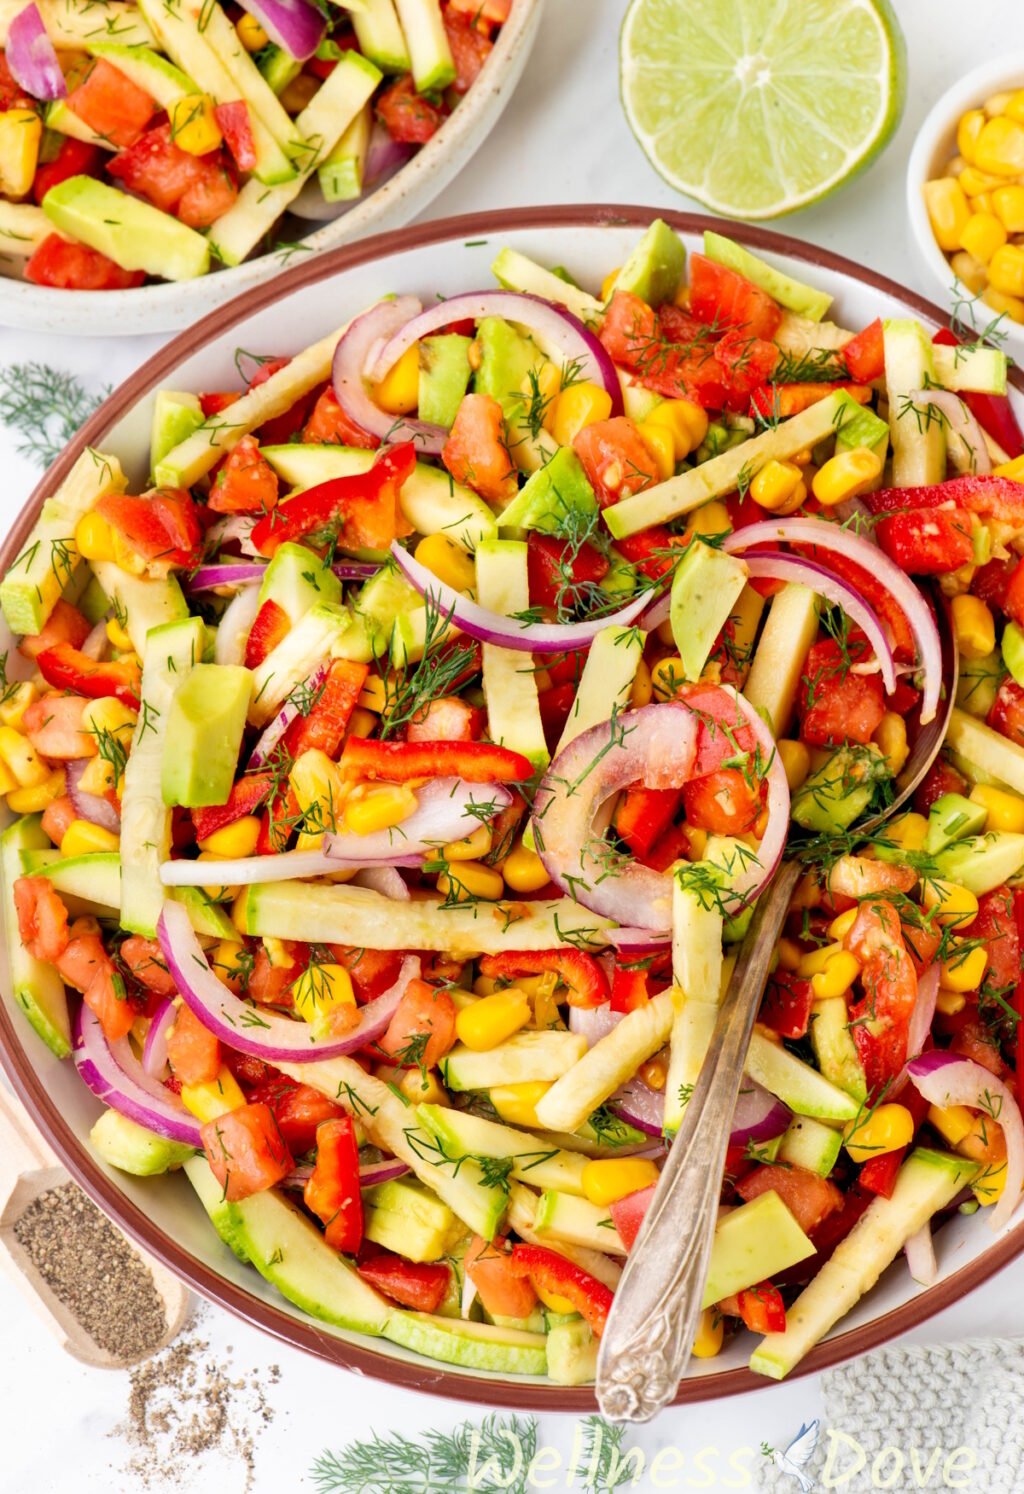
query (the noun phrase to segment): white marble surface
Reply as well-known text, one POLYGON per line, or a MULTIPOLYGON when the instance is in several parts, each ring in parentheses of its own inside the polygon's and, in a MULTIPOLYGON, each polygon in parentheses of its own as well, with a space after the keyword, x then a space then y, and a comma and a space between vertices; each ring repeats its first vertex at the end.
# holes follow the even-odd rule
MULTIPOLYGON (((624 0, 548 0, 548 11, 527 77, 495 132, 459 181, 436 203, 432 216, 537 202, 616 201, 686 207, 648 166, 624 123, 617 98, 617 36, 624 0)), ((84 1369, 63 1355, 45 1335, 11 1286, 0 1277, 0 1488, 7 1494, 133 1494, 145 1484, 125 1467, 124 1443, 110 1434, 123 1415, 127 1394, 126 1376, 84 1369)), ((835 199, 786 221, 783 227, 928 292, 914 263, 902 207, 904 163, 917 125, 936 96, 968 67, 1024 42, 1024 22, 1018 0, 977 0, 969 10, 951 0, 895 0, 910 55, 910 98, 900 134, 871 171, 835 199)), ((450 1427, 473 1409, 393 1390, 324 1367, 259 1336, 226 1315, 207 1309, 199 1331, 241 1373, 270 1377, 270 1366, 280 1365, 281 1381, 267 1390, 277 1415, 257 1443, 253 1494, 284 1494, 317 1487, 307 1475, 323 1447, 339 1447, 370 1429, 450 1427)), ((665 1445, 679 1449, 685 1461, 663 1488, 740 1488, 753 1476, 728 1467, 733 1452, 739 1469, 753 1469, 761 1441, 784 1447, 801 1424, 821 1412, 820 1382, 808 1379, 725 1402, 669 1412, 637 1438, 650 1453, 665 1445)), ((0 330, 0 361, 9 364, 33 358, 76 371, 98 385, 124 377, 157 346, 157 339, 72 341, 0 330)), ((1024 1264, 1017 1264, 915 1333, 920 1342, 988 1334, 1024 1334, 1024 1264)), ((246 1480, 238 1461, 206 1459, 174 1469, 173 1487, 179 1490, 242 1494, 246 1480)), ((2 518, 11 519, 37 477, 32 465, 15 455, 10 433, 0 428, 2 518)), ((539 1439, 568 1455, 573 1433, 570 1418, 546 1418, 539 1439)), ((566 1488, 564 1472, 550 1475, 549 1487, 566 1488)), ((657 1487, 647 1474, 637 1487, 657 1487)))

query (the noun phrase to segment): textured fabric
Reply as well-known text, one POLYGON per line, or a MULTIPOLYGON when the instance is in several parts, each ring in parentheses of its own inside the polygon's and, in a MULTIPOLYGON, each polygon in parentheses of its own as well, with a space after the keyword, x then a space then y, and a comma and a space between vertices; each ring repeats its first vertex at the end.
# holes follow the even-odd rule
POLYGON ((813 1455, 800 1467, 814 1434, 787 1460, 784 1448, 760 1469, 762 1488, 774 1492, 838 1488, 847 1494, 886 1489, 902 1494, 918 1490, 965 1489, 974 1494, 1024 1494, 1024 1340, 979 1340, 939 1346, 914 1345, 886 1348, 824 1374, 822 1385, 825 1407, 813 1455))

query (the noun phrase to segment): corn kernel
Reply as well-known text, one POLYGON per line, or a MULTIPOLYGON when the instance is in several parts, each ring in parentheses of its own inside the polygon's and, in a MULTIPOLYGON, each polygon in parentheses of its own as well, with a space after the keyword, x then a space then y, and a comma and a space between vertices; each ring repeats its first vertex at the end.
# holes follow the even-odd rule
POLYGON ((129 742, 137 721, 137 713, 115 697, 107 696, 90 701, 83 711, 82 720, 82 731, 99 737, 109 734, 125 743, 129 742))
POLYGON ((470 591, 475 585, 475 569, 473 561, 469 554, 441 533, 422 538, 415 551, 415 558, 443 583, 461 592, 470 591))
POLYGON ((959 1014, 966 1006, 966 995, 940 988, 936 996, 936 1010, 944 1016, 953 1016, 959 1014))
POLYGON ((18 789, 17 780, 6 765, 0 760, 0 795, 6 795, 12 792, 37 792, 37 790, 32 790, 26 791, 18 789))
POLYGON ((792 940, 784 937, 779 939, 776 950, 778 966, 791 973, 795 973, 798 969, 801 957, 800 947, 792 940))
POLYGON ((607 303, 611 298, 614 293, 614 287, 622 268, 621 266, 614 269, 607 274, 602 282, 600 293, 600 298, 602 302, 607 303))
POLYGON ((238 859, 250 857, 255 854, 261 828, 261 821, 259 816, 245 816, 214 832, 198 843, 200 850, 229 859, 238 859))
POLYGON ((938 1107, 930 1104, 927 1114, 928 1123, 952 1146, 957 1146, 973 1129, 974 1117, 971 1111, 963 1106, 938 1107))
POLYGON ((412 344, 402 355, 391 369, 375 388, 374 395, 375 402, 388 413, 399 415, 409 414, 417 409, 419 394, 419 350, 417 344, 412 344))
POLYGON ((379 714, 385 709, 388 699, 388 692, 386 682, 379 674, 369 674, 366 679, 357 701, 358 705, 366 710, 379 714))
POLYGON ((995 252, 989 265, 989 276, 992 288, 1006 295, 1016 297, 1024 296, 1024 251, 1013 245, 1005 244, 995 252))
POLYGON ((986 116, 983 110, 977 109, 968 111, 960 118, 957 128, 957 148, 960 155, 968 162, 973 162, 978 138, 986 122, 986 116))
POLYGON ((988 1166, 971 1186, 971 1190, 982 1207, 994 1204, 1002 1194, 1005 1189, 1007 1174, 1007 1164, 1004 1162, 998 1166, 988 1166))
POLYGON ((705 859, 708 836, 708 832, 702 828, 686 825, 686 832, 691 852, 692 859, 696 862, 705 859))
POLYGON ((6 197, 18 198, 26 196, 31 189, 38 162, 43 126, 41 116, 32 108, 13 108, 0 113, 0 189, 6 197))
POLYGON ((606 389, 589 381, 582 381, 561 390, 554 399, 550 408, 550 431, 559 446, 571 446, 576 435, 585 427, 610 418, 612 407, 611 397, 606 389))
POLYGON ((982 106, 986 115, 990 118, 1004 113, 1012 97, 1012 92, 1005 90, 993 94, 986 99, 982 106))
POLYGON ((958 279, 975 294, 979 294, 987 284, 987 273, 984 266, 980 264, 969 254, 961 250, 951 256, 950 263, 958 279))
POLYGON ((358 785, 349 794, 345 802, 343 819, 346 829, 357 835, 366 835, 398 826, 418 809, 418 801, 414 792, 407 785, 389 784, 358 785))
POLYGON ((926 207, 933 232, 939 247, 949 254, 960 248, 961 235, 970 215, 970 208, 966 197, 956 178, 946 177, 927 182, 923 188, 926 207))
POLYGON ((245 947, 240 941, 224 939, 220 941, 208 956, 211 967, 221 980, 227 983, 240 979, 246 970, 245 947))
POLYGON ((954 942, 950 955, 940 963, 940 986, 947 990, 966 993, 976 991, 980 986, 988 964, 988 953, 982 946, 971 947, 965 952, 961 952, 958 948, 957 942, 954 942))
POLYGON ((437 888, 447 898, 453 898, 458 901, 468 901, 474 899, 493 901, 502 897, 504 889, 503 876, 492 868, 477 862, 457 862, 451 869, 438 875, 437 888))
POLYGON ((1019 296, 1007 294, 990 284, 981 291, 981 298, 984 304, 997 313, 1007 316, 1011 320, 1017 323, 1024 323, 1024 300, 1019 296))
POLYGON ((841 943, 834 943, 816 948, 801 955, 797 973, 803 978, 808 979, 817 974, 824 972, 829 961, 840 953, 844 952, 841 943))
POLYGON ((812 490, 815 497, 823 506, 830 507, 857 496, 866 491, 876 482, 882 471, 882 460, 877 453, 867 448, 858 448, 837 454, 825 462, 815 475, 812 482, 812 490))
POLYGON ((1024 185, 1001 185, 993 190, 992 195, 993 210, 1009 234, 1024 234, 1024 185))
POLYGON ((923 883, 923 899, 924 907, 933 911, 937 922, 955 927, 971 923, 978 913, 978 899, 972 892, 956 883, 928 877, 923 883))
POLYGON ((60 849, 62 857, 67 858, 98 852, 116 852, 121 844, 119 836, 104 828, 82 819, 75 819, 69 825, 61 841, 60 849))
POLYGON ((550 879, 541 857, 534 851, 525 846, 520 839, 502 863, 502 875, 505 882, 512 891, 520 893, 535 892, 546 886, 550 879))
POLYGON ((838 942, 842 942, 850 931, 857 917, 858 908, 852 908, 840 914, 829 923, 827 931, 831 939, 838 942))
POLYGON ((853 1122, 845 1131, 845 1145, 852 1160, 858 1164, 868 1161, 873 1157, 894 1151, 908 1145, 913 1138, 915 1127, 913 1116, 904 1105, 890 1103, 878 1106, 862 1120, 853 1122))
POLYGON ((350 973, 341 964, 311 962, 292 987, 294 1011, 317 1031, 329 1032, 331 1014, 341 1007, 355 1008, 356 1003, 350 973))
POLYGON ((685 399, 666 399, 656 406, 645 419, 644 425, 663 425, 669 430, 673 438, 675 460, 682 460, 701 445, 706 436, 709 423, 707 412, 695 402, 685 399))
POLYGON ((702 1310, 696 1335, 692 1347, 692 1354, 694 1358, 705 1359, 716 1357, 722 1350, 724 1339, 724 1318, 714 1307, 702 1310))
POLYGON ((424 1072, 416 1067, 405 1069, 398 1081, 398 1088, 413 1104, 430 1104, 444 1107, 449 1106, 450 1102, 448 1094, 434 1069, 424 1072))
POLYGON ((37 753, 28 739, 12 727, 2 726, 0 730, 0 757, 22 788, 37 786, 45 782, 51 771, 37 753))
POLYGON ((675 469, 674 438, 670 430, 664 425, 644 421, 637 424, 637 431, 654 461, 660 479, 664 481, 673 476, 675 469))
POLYGON ((967 164, 959 173, 957 178, 966 196, 970 199, 974 199, 992 191, 1004 183, 1004 178, 979 171, 976 167, 967 164))
POLYGON ((665 701, 675 698, 680 687, 687 681, 681 658, 677 655, 670 655, 658 661, 651 670, 651 676, 653 693, 656 700, 665 701))
POLYGON ((324 752, 318 749, 309 749, 296 759, 289 774, 289 782, 305 818, 306 833, 312 835, 336 829, 347 794, 336 766, 324 752))
POLYGON ((780 739, 777 743, 777 748, 791 793, 796 792, 802 785, 810 773, 810 756, 806 746, 802 741, 791 739, 780 739))
POLYGON ((204 1124, 241 1107, 246 1103, 244 1095, 237 1081, 226 1066, 222 1066, 215 1080, 193 1085, 182 1085, 180 1095, 181 1100, 186 1109, 204 1124))
POLYGON ((585 1197, 593 1204, 603 1207, 658 1182, 660 1175, 659 1169, 651 1159, 635 1158, 597 1159, 588 1162, 582 1171, 581 1182, 585 1197))
POLYGON ((641 1064, 637 1072, 640 1079, 649 1088, 659 1092, 664 1090, 667 1077, 667 1062, 658 1055, 641 1064))
POLYGON ((645 661, 641 658, 638 665, 630 691, 629 703, 631 708, 640 708, 649 704, 653 696, 653 686, 651 672, 645 661))
POLYGON ((288 969, 295 963, 293 955, 289 949, 286 941, 272 936, 263 936, 262 941, 266 955, 272 968, 288 969))
POLYGON ((754 477, 750 485, 750 493, 755 502, 766 510, 784 515, 792 512, 801 505, 806 497, 806 489, 800 467, 793 463, 770 459, 754 477))
POLYGON ((993 615, 986 603, 977 597, 967 594, 953 597, 952 606, 953 627, 959 652, 966 659, 982 659, 992 653, 995 647, 995 625, 993 615))
POLYGON ((456 1018, 456 1033, 459 1040, 474 1051, 487 1051, 499 1045, 528 1024, 532 1014, 529 999, 521 989, 511 986, 497 991, 476 1001, 459 1011, 456 1018))
POLYGON ((133 644, 130 636, 121 623, 115 616, 106 621, 105 629, 107 637, 114 648, 121 653, 128 653, 133 651, 133 644))
POLYGON ((1024 90, 1016 90, 1007 97, 1003 110, 1007 117, 1016 121, 1024 123, 1024 90))
POLYGON ((8 792, 6 801, 9 808, 16 814, 40 813, 47 808, 49 804, 63 795, 66 787, 65 774, 64 769, 54 769, 42 783, 16 788, 8 792))
POLYGON ((370 711, 358 706, 352 713, 349 719, 348 728, 349 735, 359 738, 365 738, 370 736, 378 724, 376 718, 370 711))
POLYGON ((1018 795, 994 786, 976 785, 969 794, 970 800, 984 807, 987 813, 985 831, 1004 831, 1012 833, 1024 833, 1024 798, 1018 795))
POLYGON ((1012 119, 1003 116, 987 119, 977 137, 974 149, 974 164, 983 172, 1002 177, 1014 177, 1024 173, 1024 126, 1012 119))
POLYGON ((726 504, 721 500, 716 499, 703 504, 689 515, 684 532, 684 537, 691 538, 695 535, 706 536, 729 533, 732 528, 732 522, 726 504))
POLYGON ((243 46, 247 52, 254 53, 260 51, 269 44, 270 39, 268 34, 256 18, 248 14, 243 14, 236 24, 236 31, 243 46))
POLYGON ((0 721, 3 725, 16 728, 20 731, 23 727, 24 715, 28 708, 39 697, 39 691, 32 681, 23 681, 12 688, 12 692, 0 706, 0 721))
MULTIPOLYGON (((1024 483, 1024 454, 997 466, 993 470, 996 475, 1008 477, 1015 481, 1024 483)), ((3 719, 1 710, 0 719, 3 719)))
POLYGON ((216 118, 214 101, 208 94, 196 93, 183 96, 170 105, 168 112, 171 128, 171 138, 180 149, 193 156, 204 156, 218 149, 223 142, 223 135, 216 118))
POLYGON ((74 533, 75 547, 83 559, 112 562, 115 558, 114 545, 114 532, 111 526, 100 514, 94 511, 85 513, 77 523, 74 533))
POLYGON ((895 777, 901 772, 909 756, 909 746, 905 719, 893 711, 886 711, 873 736, 874 743, 880 748, 891 775, 895 777))
POLYGON ((502 1119, 511 1125, 537 1127, 539 1123, 536 1114, 536 1106, 551 1087, 551 1083, 543 1081, 528 1081, 515 1084, 492 1087, 489 1092, 491 1103, 502 1119))
POLYGON ((827 962, 823 970, 811 977, 812 990, 816 999, 823 999, 845 995, 860 972, 860 964, 852 954, 845 950, 833 955, 827 962))
POLYGON ((469 836, 444 846, 440 857, 447 861, 466 861, 479 860, 487 856, 492 848, 492 833, 488 825, 479 825, 469 836))
POLYGON ((1007 243, 1007 233, 1001 222, 993 213, 986 211, 974 211, 964 228, 961 238, 961 247, 981 264, 987 264, 996 252, 1007 243))
POLYGON ((115 766, 106 758, 98 755, 88 760, 78 780, 78 788, 83 793, 102 796, 116 788, 117 776, 115 766))

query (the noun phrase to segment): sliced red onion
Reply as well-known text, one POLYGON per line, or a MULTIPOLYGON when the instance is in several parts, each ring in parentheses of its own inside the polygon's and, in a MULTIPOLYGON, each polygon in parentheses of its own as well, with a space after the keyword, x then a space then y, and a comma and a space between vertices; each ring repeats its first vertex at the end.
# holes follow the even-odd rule
POLYGON ((908 397, 913 406, 934 405, 943 415, 947 449, 951 462, 958 472, 985 475, 992 473, 992 465, 987 445, 980 424, 962 399, 954 391, 928 389, 911 391, 908 397))
POLYGON ((606 1003, 600 1007, 591 1008, 571 1007, 569 1013, 569 1031, 585 1036, 588 1047, 592 1047, 614 1029, 626 1014, 612 1011, 610 1004, 606 1003))
POLYGON ((157 1079, 164 1078, 168 1064, 168 1035, 175 1021, 178 1008, 173 1000, 169 998, 163 1001, 152 1017, 143 1048, 142 1057, 142 1067, 146 1074, 157 1079))
POLYGON ((370 562, 346 561, 333 563, 332 570, 335 576, 342 580, 357 580, 361 581, 370 579, 376 575, 380 568, 378 564, 370 562))
POLYGON ((915 638, 923 680, 921 725, 934 720, 940 700, 943 673, 940 637, 935 620, 924 598, 912 580, 878 547, 839 525, 814 518, 783 518, 755 523, 727 536, 722 547, 729 553, 741 553, 755 546, 779 543, 812 545, 843 556, 869 571, 886 587, 904 612, 915 638))
POLYGON ((364 887, 392 900, 401 901, 410 901, 409 888, 397 869, 392 866, 377 866, 361 870, 353 879, 354 884, 364 887))
POLYGON ((647 597, 642 593, 616 612, 600 617, 569 624, 529 623, 493 612, 442 582, 396 540, 390 548, 400 570, 421 596, 429 598, 442 614, 469 637, 518 651, 540 653, 562 653, 588 648, 597 634, 608 628, 631 626, 647 605, 647 597))
POLYGON ((791 1112, 784 1104, 760 1085, 748 1077, 744 1077, 734 1110, 729 1146, 760 1145, 782 1135, 791 1120, 791 1112))
POLYGON ((1002 1128, 1007 1152, 1005 1188, 993 1209, 990 1222, 993 1230, 998 1231, 1010 1220, 1017 1207, 1024 1182, 1024 1123, 1016 1100, 1006 1084, 975 1061, 941 1050, 934 1049, 911 1060, 907 1066, 908 1075, 922 1096, 931 1104, 944 1108, 960 1105, 980 1111, 1002 1128))
POLYGON ((92 629, 83 643, 80 651, 88 657, 98 661, 104 658, 108 650, 109 642, 105 621, 100 621, 92 629))
POLYGON ((904 1248, 908 1267, 913 1280, 925 1287, 933 1286, 939 1275, 930 1222, 926 1222, 920 1229, 907 1239, 904 1248))
POLYGON ((607 1102, 609 1110, 621 1119, 646 1135, 653 1137, 661 1137, 664 1123, 665 1097, 663 1091, 655 1091, 638 1078, 634 1077, 613 1094, 607 1102))
POLYGON ((65 776, 66 792, 72 803, 76 818, 82 819, 116 834, 120 832, 121 820, 117 807, 107 798, 80 790, 79 783, 82 775, 91 759, 74 759, 65 763, 65 776))
POLYGON ((468 1319, 470 1311, 477 1295, 477 1289, 468 1271, 463 1270, 462 1286, 460 1298, 460 1314, 463 1319, 468 1319))
POLYGON ((651 934, 650 930, 625 927, 608 930, 608 936, 612 945, 632 958, 658 953, 671 943, 671 936, 656 937, 651 934))
POLYGON ((252 544, 251 535, 259 516, 231 515, 218 520, 206 533, 206 552, 211 555, 221 544, 234 542, 238 544, 243 554, 259 559, 259 553, 252 544))
POLYGON ((449 435, 445 428, 409 417, 396 417, 377 406, 367 391, 364 374, 372 353, 421 312, 423 304, 414 296, 401 296, 391 300, 382 301, 354 319, 337 344, 332 367, 332 382, 335 394, 347 416, 360 427, 381 440, 413 440, 424 454, 440 455, 449 435))
POLYGON ((299 690, 294 690, 259 737, 247 763, 247 772, 262 768, 269 760, 288 727, 299 713, 298 696, 314 699, 327 673, 327 664, 320 664, 306 678, 299 690))
POLYGON ((916 1002, 911 1014, 908 1028, 907 1051, 908 1061, 920 1056, 931 1031, 936 1009, 940 975, 940 964, 934 961, 918 978, 916 1002))
MULTIPOLYGON (((277 854, 214 861, 172 860, 162 863, 160 870, 161 883, 166 887, 250 886, 255 884, 308 879, 348 871, 358 871, 364 867, 364 859, 340 858, 321 850, 296 850, 277 854)), ((422 866, 422 855, 395 855, 388 864, 416 869, 422 866)))
POLYGON ((188 589, 192 592, 233 586, 243 586, 253 583, 260 583, 265 575, 266 563, 226 563, 205 564, 196 570, 188 584, 188 589))
POLYGON ((74 1028, 74 1060, 80 1076, 91 1091, 106 1104, 128 1118, 165 1138, 201 1149, 200 1124, 184 1107, 178 1097, 147 1075, 124 1039, 116 1058, 97 1018, 83 1002, 76 1013, 74 1028))
POLYGON ((414 155, 414 148, 407 143, 395 141, 380 121, 375 119, 371 131, 364 169, 364 187, 377 183, 378 179, 399 169, 414 155))
POLYGON ((357 1025, 340 1039, 317 1039, 308 1024, 263 1010, 236 997, 214 974, 193 931, 184 906, 167 901, 162 910, 156 931, 169 971, 186 1003, 210 1031, 231 1047, 275 1063, 320 1061, 349 1054, 377 1040, 386 1030, 408 984, 420 974, 420 961, 418 956, 405 956, 397 980, 388 990, 361 1009, 357 1025))
POLYGON ((215 662, 219 665, 240 665, 244 663, 246 642, 259 609, 259 587, 255 584, 243 588, 227 607, 216 630, 214 649, 215 662))
POLYGON ((46 101, 53 101, 67 96, 67 87, 54 46, 47 33, 40 11, 35 3, 30 3, 14 17, 9 26, 5 54, 11 72, 17 83, 33 98, 46 101))
POLYGON ((362 1165, 359 1170, 361 1187, 366 1188, 397 1179, 407 1174, 410 1170, 409 1166, 397 1159, 388 1158, 379 1162, 362 1165))
POLYGON ((326 23, 320 11, 307 0, 246 0, 246 8, 260 23, 272 41, 297 60, 305 62, 315 53, 326 32, 326 23))

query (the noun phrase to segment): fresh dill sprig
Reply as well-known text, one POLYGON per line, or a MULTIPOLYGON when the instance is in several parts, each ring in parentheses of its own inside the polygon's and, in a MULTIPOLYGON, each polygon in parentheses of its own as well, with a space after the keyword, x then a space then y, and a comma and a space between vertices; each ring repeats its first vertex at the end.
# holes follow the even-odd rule
POLYGON ((427 1429, 415 1439, 395 1430, 356 1441, 340 1451, 325 1450, 313 1464, 309 1477, 319 1494, 451 1494, 471 1488, 479 1494, 497 1494, 500 1489, 512 1494, 528 1494, 527 1472, 537 1449, 537 1424, 534 1419, 492 1414, 480 1424, 465 1421, 450 1431, 427 1429))
POLYGON ((44 467, 53 462, 85 421, 108 394, 112 386, 106 386, 98 393, 89 390, 76 375, 40 362, 31 361, 0 367, 0 422, 17 432, 20 438, 16 443, 17 452, 44 467))

